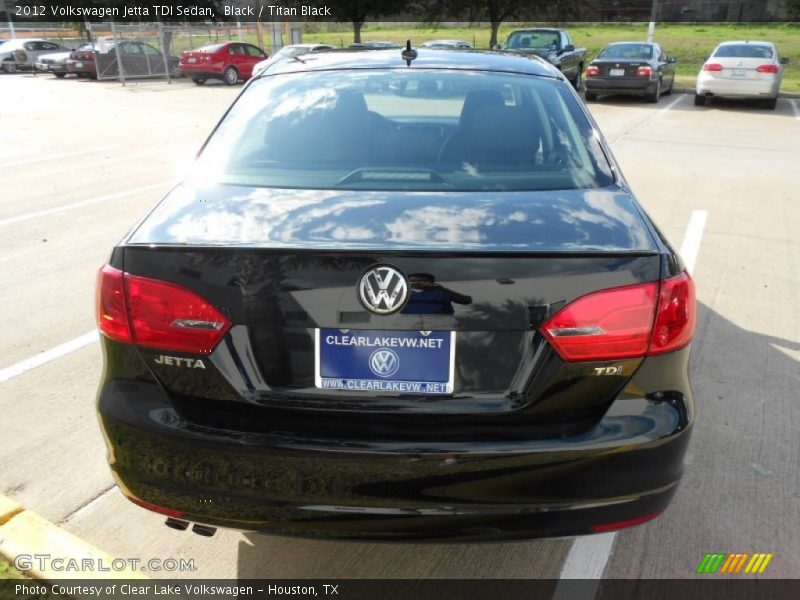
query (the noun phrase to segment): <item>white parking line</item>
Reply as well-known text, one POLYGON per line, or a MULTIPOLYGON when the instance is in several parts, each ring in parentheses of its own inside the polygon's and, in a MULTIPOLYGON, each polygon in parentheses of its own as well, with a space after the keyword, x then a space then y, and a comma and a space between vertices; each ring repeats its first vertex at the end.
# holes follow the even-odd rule
POLYGON ((795 119, 800 120, 800 107, 795 99, 789 99, 789 102, 792 107, 793 112, 795 117, 795 119))
POLYGON ((156 188, 167 186, 172 181, 163 181, 161 182, 106 195, 56 207, 15 216, 4 219, 0 219, 0 226, 9 225, 36 218, 62 212, 68 210, 118 198, 134 194, 156 188))
POLYGON ((666 112, 670 110, 685 98, 687 96, 684 94, 677 94, 677 97, 673 99, 670 103, 658 111, 658 114, 666 112))
POLYGON ((100 152, 119 148, 123 147, 120 145, 110 145, 99 147, 72 152, 48 155, 22 160, 2 163, 4 168, 20 166, 25 165, 52 160, 67 158, 100 152))
MULTIPOLYGON (((597 580, 601 579, 613 548, 616 532, 610 532, 603 534, 579 537, 575 539, 567 555, 560 574, 560 579, 567 580, 575 579, 590 580, 597 580)), ((699 251, 704 229, 708 214, 706 210, 693 210, 684 237, 680 252, 687 269, 691 273, 694 269, 699 251)), ((574 589, 564 585, 559 584, 551 600, 568 600, 574 589)), ((594 597, 598 586, 592 588, 581 588, 582 598, 588 600, 594 597)))
POLYGON ((41 353, 0 370, 0 384, 7 381, 32 369, 36 368, 73 352, 98 340, 99 332, 94 330, 41 353))
POLYGON ((693 273, 708 214, 706 210, 694 210, 691 215, 687 229, 679 252, 690 274, 693 273))
POLYGON ((678 94, 672 101, 662 108, 654 112, 649 113, 642 119, 629 127, 614 138, 608 142, 613 144, 624 137, 636 128, 649 121, 656 116, 664 113, 672 109, 683 100, 687 96, 684 94, 678 94))

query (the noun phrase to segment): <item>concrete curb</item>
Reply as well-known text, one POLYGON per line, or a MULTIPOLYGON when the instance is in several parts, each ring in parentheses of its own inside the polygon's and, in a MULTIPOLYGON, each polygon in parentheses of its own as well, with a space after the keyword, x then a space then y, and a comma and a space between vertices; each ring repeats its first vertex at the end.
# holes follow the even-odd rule
POLYGON ((12 564, 18 556, 46 555, 50 557, 46 562, 40 564, 39 560, 33 560, 30 569, 23 571, 25 575, 36 579, 49 580, 96 579, 150 579, 141 573, 127 566, 119 571, 111 567, 115 559, 109 555, 45 519, 32 511, 25 510, 22 504, 0 493, 0 556, 12 564), (61 559, 59 570, 53 570, 52 559, 61 559), (83 561, 88 559, 95 570, 83 569, 83 561), (102 566, 105 570, 98 570, 102 566))

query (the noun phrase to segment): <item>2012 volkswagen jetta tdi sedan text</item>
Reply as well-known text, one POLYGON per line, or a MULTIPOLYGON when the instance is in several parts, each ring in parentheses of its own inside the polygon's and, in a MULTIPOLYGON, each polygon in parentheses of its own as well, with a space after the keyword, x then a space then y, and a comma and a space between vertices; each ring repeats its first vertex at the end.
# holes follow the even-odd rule
POLYGON ((586 534, 640 524, 664 511, 677 487, 694 416, 687 366, 696 313, 693 283, 676 253, 638 204, 589 114, 564 78, 544 61, 490 52, 394 49, 307 55, 250 81, 208 139, 191 174, 121 241, 99 273, 97 307, 105 359, 97 406, 113 472, 124 495, 137 504, 171 517, 169 524, 219 526, 303 535, 383 539, 481 540, 586 534))

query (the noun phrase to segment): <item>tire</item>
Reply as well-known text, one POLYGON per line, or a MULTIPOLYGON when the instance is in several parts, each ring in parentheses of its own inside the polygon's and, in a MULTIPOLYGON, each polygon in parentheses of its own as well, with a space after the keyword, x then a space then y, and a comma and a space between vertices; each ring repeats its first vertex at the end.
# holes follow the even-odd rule
POLYGON ((224 71, 222 76, 223 78, 223 82, 227 85, 234 85, 238 83, 239 77, 238 72, 235 67, 229 65, 224 71))
POLYGON ((585 94, 585 99, 588 103, 589 102, 597 100, 597 94, 586 89, 585 94))
POLYGON ((56 72, 57 73, 53 73, 55 77, 61 79, 65 77, 66 73, 62 73, 56 72))
POLYGON ((673 91, 674 83, 674 76, 670 82, 670 85, 667 91, 665 91, 663 95, 672 95, 673 91))
POLYGON ((571 82, 576 91, 580 91, 582 83, 582 78, 583 66, 581 65, 578 72, 575 77, 571 82))
POLYGON ((16 73, 17 71, 17 67, 15 63, 11 62, 10 62, 6 64, 3 64, 3 70, 7 73, 16 73))
POLYGON ((192 81, 197 85, 203 85, 206 81, 206 79, 202 78, 193 78, 192 81))
POLYGON ((694 105, 697 106, 704 106, 706 103, 706 97, 700 94, 695 94, 694 99, 694 105))
POLYGON ((655 92, 646 95, 646 101, 650 103, 658 103, 661 95, 661 81, 660 78, 657 82, 655 92))
POLYGON ((776 109, 777 101, 777 97, 765 101, 764 104, 765 108, 769 109, 770 110, 774 110, 776 109))

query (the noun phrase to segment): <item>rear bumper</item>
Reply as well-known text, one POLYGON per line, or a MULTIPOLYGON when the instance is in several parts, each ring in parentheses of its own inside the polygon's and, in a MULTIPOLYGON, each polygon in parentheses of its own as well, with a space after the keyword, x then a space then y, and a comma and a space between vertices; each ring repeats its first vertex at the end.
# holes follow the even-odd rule
POLYGON ((600 94, 604 93, 609 94, 632 94, 639 95, 650 94, 656 91, 657 81, 646 78, 639 78, 621 77, 617 78, 607 77, 587 77, 584 81, 587 90, 600 94))
POLYGON ((83 61, 67 60, 67 72, 72 73, 85 73, 87 74, 96 73, 96 64, 92 61, 83 61))
POLYGON ((775 78, 766 78, 753 80, 719 79, 702 73, 698 77, 696 85, 696 95, 716 96, 728 98, 773 98, 778 96, 780 81, 775 78))
POLYGON ((38 62, 34 64, 38 71, 53 73, 68 73, 69 71, 67 68, 66 64, 60 63, 44 63, 38 62))
POLYGON ((158 385, 141 382, 110 380, 100 390, 98 408, 114 476, 127 497, 182 512, 181 519, 218 526, 299 535, 372 539, 489 540, 577 535, 601 531, 604 524, 645 519, 665 510, 678 484, 692 423, 691 401, 679 394, 658 402, 634 398, 615 401, 605 416, 588 432, 560 439, 502 442, 447 443, 293 439, 282 436, 217 430, 188 423, 177 414, 158 385))

